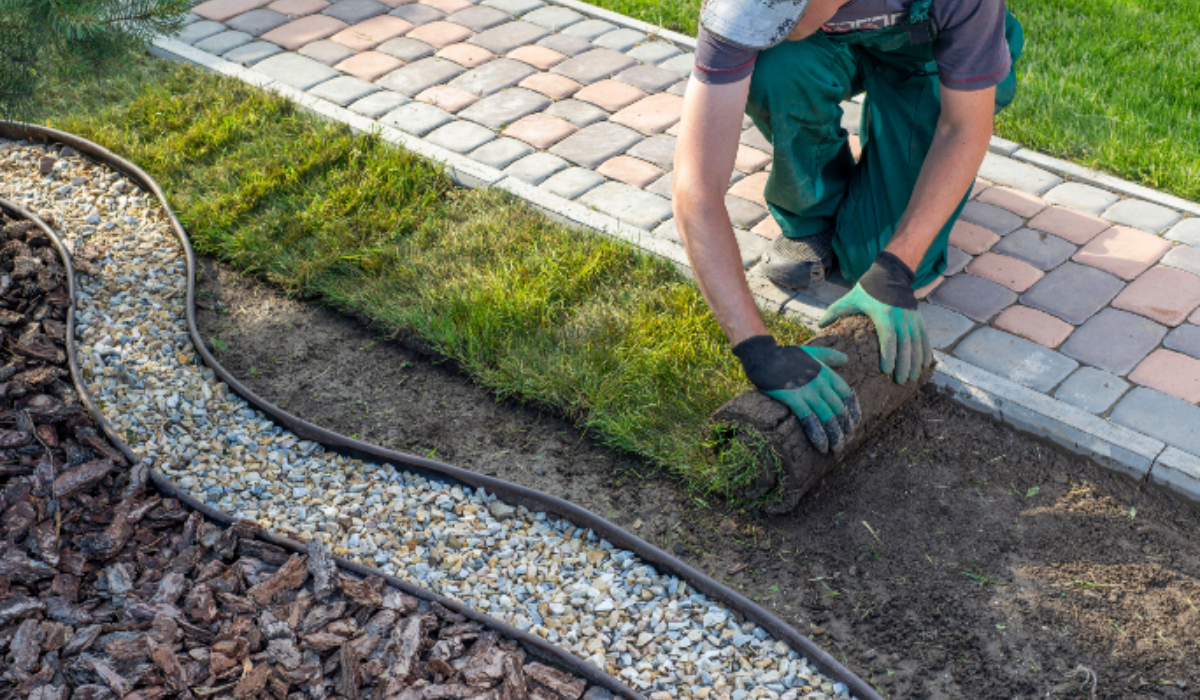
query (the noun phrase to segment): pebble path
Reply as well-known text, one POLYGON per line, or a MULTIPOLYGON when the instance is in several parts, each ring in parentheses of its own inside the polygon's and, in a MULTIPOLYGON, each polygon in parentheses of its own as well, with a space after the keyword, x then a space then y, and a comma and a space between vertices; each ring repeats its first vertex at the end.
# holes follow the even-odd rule
POLYGON ((654 700, 688 698, 812 700, 849 697, 846 686, 826 678, 788 646, 752 623, 738 624, 728 609, 639 561, 637 557, 564 520, 506 505, 485 492, 460 488, 380 464, 345 458, 290 434, 234 394, 203 365, 192 348, 185 321, 186 259, 156 198, 108 168, 90 163, 72 152, 0 139, 0 194, 53 221, 76 258, 90 261, 98 275, 77 274, 76 331, 79 366, 92 397, 133 450, 195 497, 234 516, 256 520, 265 528, 303 538, 320 537, 338 554, 458 600, 579 655, 654 700))

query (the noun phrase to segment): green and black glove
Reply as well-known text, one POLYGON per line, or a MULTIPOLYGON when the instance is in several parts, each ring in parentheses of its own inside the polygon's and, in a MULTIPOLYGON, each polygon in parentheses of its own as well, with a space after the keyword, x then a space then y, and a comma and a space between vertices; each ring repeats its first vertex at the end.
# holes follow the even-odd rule
POLYGON ((858 314, 866 315, 874 324, 880 343, 882 372, 893 376, 895 382, 899 384, 918 379, 922 370, 932 362, 933 353, 929 336, 912 287, 916 275, 898 257, 885 251, 878 254, 873 264, 849 293, 829 307, 818 325, 823 328, 843 317, 858 314))
POLYGON ((731 350, 742 363, 746 374, 751 383, 768 396, 786 405, 797 417, 815 448, 822 453, 841 453, 861 421, 861 412, 856 396, 850 386, 829 368, 844 366, 849 359, 843 354, 830 348, 791 346, 779 346, 771 335, 748 337, 731 350))

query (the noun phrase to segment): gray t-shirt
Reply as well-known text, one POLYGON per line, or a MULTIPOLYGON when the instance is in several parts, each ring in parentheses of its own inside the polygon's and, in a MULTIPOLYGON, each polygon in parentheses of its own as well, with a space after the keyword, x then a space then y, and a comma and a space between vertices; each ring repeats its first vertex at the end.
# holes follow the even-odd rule
MULTIPOLYGON (((982 90, 998 85, 1007 75, 1012 64, 1005 36, 1006 0, 934 0, 930 12, 936 37, 933 47, 933 55, 938 65, 940 82, 947 88, 964 91, 982 90)), ((698 36, 694 74, 702 83, 725 84, 737 81, 752 74, 757 52, 734 45, 700 28, 698 36)), ((821 31, 834 34, 884 28, 904 23, 913 0, 853 0, 841 7, 821 31)))

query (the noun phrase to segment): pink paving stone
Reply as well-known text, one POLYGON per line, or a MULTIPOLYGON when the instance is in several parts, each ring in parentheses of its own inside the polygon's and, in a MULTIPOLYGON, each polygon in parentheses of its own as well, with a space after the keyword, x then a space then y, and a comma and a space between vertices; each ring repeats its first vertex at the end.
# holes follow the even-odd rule
POLYGON ((346 23, 335 18, 324 15, 310 15, 290 22, 262 35, 260 39, 277 44, 287 50, 296 50, 309 43, 326 38, 346 28, 346 23))
POLYGON ((1155 389, 1193 404, 1200 402, 1200 360, 1173 351, 1160 349, 1152 353, 1130 373, 1129 379, 1135 383, 1155 389))
POLYGON ((1004 187, 996 186, 985 189, 975 197, 978 201, 998 206, 1025 218, 1036 216, 1048 206, 1040 197, 1004 187))
POLYGON ((331 40, 358 51, 367 51, 388 40, 404 35, 413 29, 413 24, 405 20, 387 15, 380 15, 349 27, 333 35, 331 40))
POLYGON ((587 86, 574 95, 575 99, 591 103, 611 112, 617 111, 646 97, 646 93, 635 87, 609 79, 604 79, 587 86))
POLYGON ((1078 245, 1083 245, 1112 225, 1108 222, 1095 216, 1062 207, 1051 207, 1044 210, 1028 222, 1028 227, 1056 235, 1078 245))
POLYGON ((678 122, 682 114, 683 98, 667 93, 658 93, 645 98, 621 110, 610 117, 610 121, 628 126, 646 135, 659 134, 678 122))
POLYGON ((1179 326, 1200 304, 1200 277, 1178 269, 1158 266, 1149 270, 1128 285, 1111 303, 1113 307, 1142 315, 1168 326, 1179 326))
POLYGON ((200 16, 213 21, 222 22, 266 4, 270 0, 210 0, 192 8, 192 12, 200 16))
POLYGON ((481 98, 463 90, 445 85, 436 85, 425 90, 418 94, 414 99, 418 101, 433 105, 450 113, 455 113, 469 106, 481 98))
POLYGON ((1147 232, 1125 227, 1115 226, 1095 237, 1071 258, 1075 261, 1105 270, 1127 280, 1131 280, 1146 270, 1170 250, 1171 244, 1167 241, 1147 232))
POLYGON ((765 172, 760 172, 748 176, 739 181, 732 187, 728 191, 729 194, 766 206, 764 190, 769 174, 765 172))
POLYGON ((861 159, 862 151, 861 141, 857 135, 851 134, 846 139, 851 150, 852 156, 857 163, 861 159))
POLYGON ((326 0, 277 0, 266 7, 269 9, 294 18, 317 13, 326 8, 331 4, 326 0))
POLYGON ((433 7, 448 15, 466 8, 473 6, 473 4, 467 0, 422 0, 422 4, 433 7))
POLYGON ((979 255, 989 249, 1002 238, 994 233, 980 226, 959 219, 954 225, 950 234, 949 243, 959 248, 970 255, 979 255))
POLYGON ((562 119, 539 113, 521 118, 504 130, 503 135, 521 140, 538 149, 545 149, 579 130, 580 128, 562 119))
POLYGON ((367 51, 347 58, 334 66, 335 69, 370 82, 373 82, 387 73, 404 65, 403 61, 389 55, 374 51, 367 51))
POLYGON ((1066 340, 1074 330, 1074 326, 1046 313, 1024 306, 1012 306, 1001 313, 992 323, 995 327, 1052 349, 1056 348, 1066 340))
POLYGON ((932 282, 914 292, 915 297, 919 300, 923 300, 945 281, 945 277, 939 276, 932 282))
POLYGON ((614 179, 639 188, 644 188, 656 180, 664 174, 663 170, 651 164, 629 156, 621 155, 610 159, 596 168, 596 172, 609 178, 614 179))
POLYGON ((758 149, 747 146, 743 144, 739 144, 734 166, 737 170, 748 173, 760 170, 770 163, 771 159, 770 155, 758 149))
POLYGON ((439 49, 465 40, 473 36, 474 32, 460 25, 444 21, 435 21, 416 28, 407 34, 407 38, 416 39, 439 49))
POLYGON ((508 58, 521 61, 541 70, 545 71, 567 59, 565 55, 548 48, 534 45, 525 45, 517 48, 507 54, 508 58))
POLYGON ((459 64, 467 68, 473 68, 494 59, 496 55, 484 48, 464 43, 450 45, 439 51, 436 55, 459 64))
POLYGON ((966 268, 967 272, 992 280, 1018 292, 1022 292, 1026 290, 1044 276, 1044 272, 1021 260, 991 252, 985 252, 973 260, 966 268))
POLYGON ((519 86, 541 93, 554 100, 565 99, 580 90, 581 86, 573 80, 553 73, 541 72, 530 76, 518 83, 519 86))
POLYGON ((975 198, 985 190, 993 186, 991 182, 981 178, 976 178, 974 182, 970 196, 970 198, 975 198))
POLYGON ((781 233, 781 229, 777 221, 771 216, 767 216, 751 229, 752 232, 771 240, 777 238, 781 233))
POLYGON ((1200 308, 1189 318, 1189 323, 1200 325, 1200 308))
POLYGON ((677 136, 679 135, 681 123, 677 123, 669 129, 667 130, 666 134, 673 136, 677 136))

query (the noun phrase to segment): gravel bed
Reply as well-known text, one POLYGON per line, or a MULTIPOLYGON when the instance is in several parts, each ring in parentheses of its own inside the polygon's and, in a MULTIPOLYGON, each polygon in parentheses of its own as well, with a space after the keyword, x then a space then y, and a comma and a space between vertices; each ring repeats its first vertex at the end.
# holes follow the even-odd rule
POLYGON ((301 538, 319 538, 338 554, 413 582, 531 632, 590 661, 651 698, 747 698, 816 699, 849 697, 846 686, 829 680, 785 644, 752 623, 739 624, 731 612, 674 577, 661 575, 634 555, 555 517, 505 505, 482 491, 465 490, 380 464, 367 463, 330 453, 281 429, 230 391, 193 353, 185 323, 185 259, 155 198, 125 181, 120 174, 65 151, 0 140, 0 194, 52 219, 78 262, 76 322, 80 366, 93 397, 137 454, 202 501, 267 528, 301 538))

